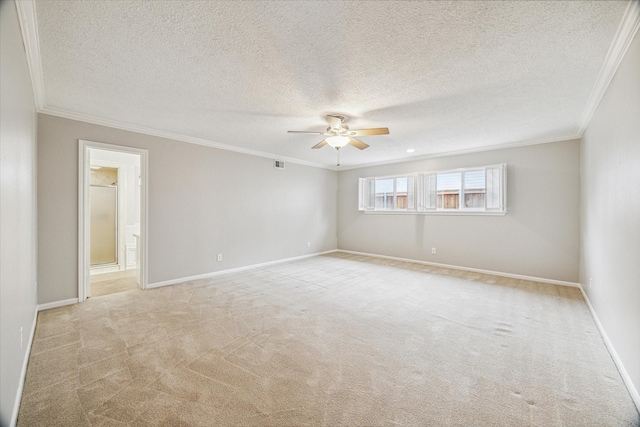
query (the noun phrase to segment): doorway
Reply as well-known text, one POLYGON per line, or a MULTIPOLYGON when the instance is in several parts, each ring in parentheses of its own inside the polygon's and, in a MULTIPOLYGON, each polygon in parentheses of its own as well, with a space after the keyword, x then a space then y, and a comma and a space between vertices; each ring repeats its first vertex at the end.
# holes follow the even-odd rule
POLYGON ((136 289, 145 289, 147 282, 147 150, 79 140, 79 149, 79 303, 92 296, 99 296, 136 289))
POLYGON ((121 223, 128 221, 122 219, 125 209, 121 209, 118 195, 123 193, 122 188, 123 173, 120 167, 106 167, 94 159, 96 153, 103 153, 103 150, 90 150, 90 182, 89 201, 90 211, 89 215, 90 221, 90 265, 92 274, 107 269, 116 271, 121 269, 121 258, 119 254, 121 223))

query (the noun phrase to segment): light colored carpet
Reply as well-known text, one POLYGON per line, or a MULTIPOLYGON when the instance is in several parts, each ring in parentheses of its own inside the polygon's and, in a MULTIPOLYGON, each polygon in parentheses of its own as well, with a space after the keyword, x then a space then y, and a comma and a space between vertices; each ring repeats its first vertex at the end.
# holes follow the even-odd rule
POLYGON ((139 289, 136 278, 136 272, 134 269, 126 270, 108 273, 90 275, 91 297, 103 296, 115 293, 139 289))
POLYGON ((19 415, 18 426, 113 426, 312 425, 533 426, 639 425, 640 417, 577 289, 339 253, 146 291, 131 291, 92 299, 82 304, 40 312, 19 415))

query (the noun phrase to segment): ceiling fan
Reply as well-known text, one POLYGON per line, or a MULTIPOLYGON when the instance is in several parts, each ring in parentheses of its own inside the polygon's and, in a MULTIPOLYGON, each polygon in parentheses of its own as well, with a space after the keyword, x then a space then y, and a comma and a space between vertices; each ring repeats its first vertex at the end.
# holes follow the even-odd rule
POLYGON ((318 149, 328 145, 338 150, 347 145, 351 145, 361 150, 368 149, 369 145, 355 138, 357 136, 368 136, 389 134, 388 128, 374 128, 368 129, 350 130, 344 122, 348 119, 344 116, 334 115, 326 115, 329 126, 324 132, 296 131, 287 131, 291 133, 316 134, 326 136, 324 140, 313 146, 312 149, 318 149))

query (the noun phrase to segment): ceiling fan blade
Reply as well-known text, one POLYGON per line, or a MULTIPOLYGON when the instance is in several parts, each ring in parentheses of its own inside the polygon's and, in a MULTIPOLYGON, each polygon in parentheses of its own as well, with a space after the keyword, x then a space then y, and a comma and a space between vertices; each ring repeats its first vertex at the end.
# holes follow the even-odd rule
POLYGON ((312 149, 318 149, 324 147, 326 144, 327 146, 327 141, 325 140, 322 141, 312 147, 312 149))
POLYGON ((351 137, 349 143, 350 144, 355 147, 361 150, 363 150, 369 147, 369 145, 355 138, 351 137))
POLYGON ((290 131, 292 130, 286 132, 290 133, 294 133, 309 134, 328 135, 333 135, 331 134, 326 132, 322 132, 304 131, 290 131))
POLYGON ((326 117, 328 122, 331 129, 341 129, 342 127, 342 118, 339 116, 327 115, 326 117))
POLYGON ((382 135, 389 134, 389 129, 387 128, 371 128, 371 129, 349 130, 348 134, 351 136, 363 136, 382 135))

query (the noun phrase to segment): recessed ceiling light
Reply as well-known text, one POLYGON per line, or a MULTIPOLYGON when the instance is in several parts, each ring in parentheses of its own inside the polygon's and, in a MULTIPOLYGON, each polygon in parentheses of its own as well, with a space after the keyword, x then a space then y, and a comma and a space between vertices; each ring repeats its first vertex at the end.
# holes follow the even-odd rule
POLYGON ((415 149, 414 149, 410 148, 412 149, 407 149, 406 151, 407 153, 411 153, 415 152, 415 149))

